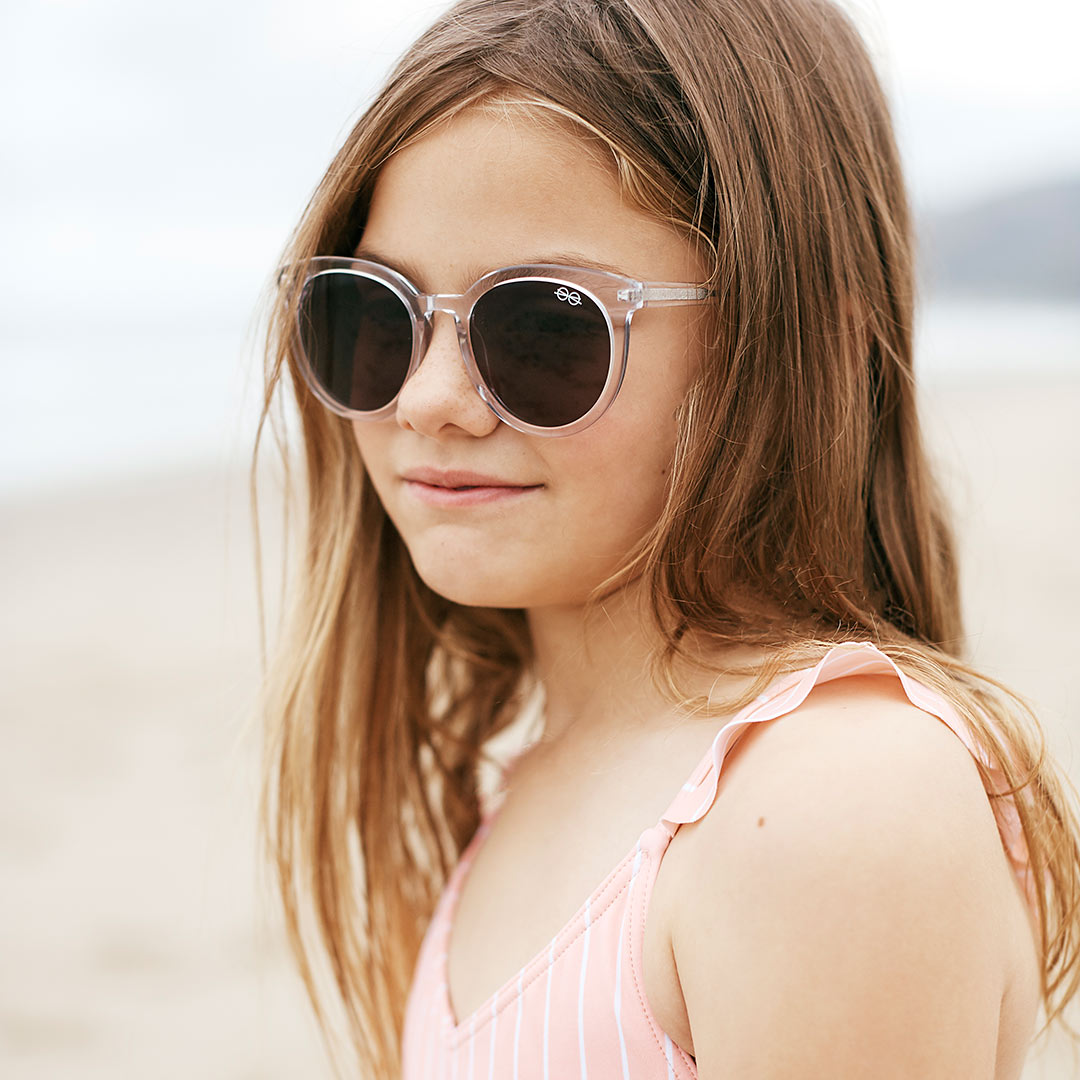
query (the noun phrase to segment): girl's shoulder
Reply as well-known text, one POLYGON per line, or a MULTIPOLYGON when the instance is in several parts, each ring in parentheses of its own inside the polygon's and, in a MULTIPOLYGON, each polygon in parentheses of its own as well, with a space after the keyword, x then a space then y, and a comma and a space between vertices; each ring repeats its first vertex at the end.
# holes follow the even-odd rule
MULTIPOLYGON (((906 671, 892 658, 870 642, 853 642, 831 647, 813 664, 774 678, 763 693, 718 728, 705 761, 670 810, 670 823, 693 823, 706 815, 721 788, 730 806, 734 793, 790 775, 776 794, 805 798, 815 770, 832 775, 836 787, 820 783, 811 805, 846 812, 864 784, 874 792, 881 781, 875 777, 893 778, 903 763, 917 774, 904 779, 936 790, 949 773, 959 785, 975 818, 985 820, 989 811, 1015 869, 1023 870, 1027 854, 1013 800, 995 796, 1007 787, 1005 775, 985 747, 983 738, 954 702, 966 699, 971 691, 957 683, 944 693, 906 671)), ((1011 753, 1007 734, 972 700, 982 727, 1002 740, 1004 753, 1011 753)), ((942 670, 933 676, 934 683, 946 687, 954 677, 942 670)))
POLYGON ((685 878, 669 916, 671 940, 690 1025, 696 1031, 695 1015, 727 1016, 716 1037, 737 1040, 739 1024, 764 1015, 799 1017, 787 1028, 804 1061, 820 1046, 824 1065, 837 1038, 849 1042, 861 1024, 887 1040, 932 1040, 931 1031, 970 1031, 973 1045, 993 1036, 1007 994, 1019 1001, 1015 1031, 1030 1030, 1038 1003, 1035 932, 1007 845, 1016 841, 992 806, 975 760, 978 751, 959 717, 931 690, 904 675, 876 649, 836 650, 812 671, 796 673, 730 728, 714 761, 700 812, 679 815, 688 825, 673 840, 685 878), (722 813, 707 812, 713 800, 722 813), (832 1021, 843 1017, 843 1032, 832 1021))
POLYGON ((1004 777, 974 731, 947 697, 902 670, 890 657, 869 643, 833 647, 816 665, 777 678, 766 692, 717 731, 704 768, 672 806, 670 822, 699 823, 710 834, 737 827, 740 807, 771 806, 779 816, 775 824, 803 832, 788 839, 803 840, 811 851, 857 837, 877 817, 884 816, 894 829, 946 831, 956 844, 969 850, 977 837, 989 862, 1012 868, 1025 900, 1034 907, 1024 839, 1013 798, 996 794, 1007 786, 1004 777), (707 812, 718 797, 726 806, 720 814, 707 812))
POLYGON ((759 813, 749 837, 756 844, 781 828, 793 831, 788 839, 818 852, 826 845, 856 840, 872 822, 892 824, 892 835, 899 840, 900 830, 937 832, 944 826, 955 841, 967 833, 978 835, 998 853, 1002 852, 997 821, 975 759, 979 750, 959 715, 937 694, 912 700, 911 681, 905 683, 895 671, 848 671, 824 679, 802 671, 799 680, 763 696, 761 707, 737 718, 717 734, 710 775, 703 803, 720 798, 726 808, 720 813, 703 812, 695 822, 718 839, 727 827, 739 835, 740 809, 755 806, 774 810, 773 829, 767 830, 768 818, 759 813))

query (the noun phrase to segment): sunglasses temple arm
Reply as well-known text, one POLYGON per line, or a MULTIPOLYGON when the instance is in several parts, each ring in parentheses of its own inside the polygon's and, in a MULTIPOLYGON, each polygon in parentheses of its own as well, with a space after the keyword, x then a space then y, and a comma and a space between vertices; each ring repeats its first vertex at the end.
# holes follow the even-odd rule
POLYGON ((640 290, 634 290, 638 295, 629 299, 639 299, 643 306, 658 307, 700 302, 709 298, 712 294, 708 288, 679 284, 644 284, 640 290))

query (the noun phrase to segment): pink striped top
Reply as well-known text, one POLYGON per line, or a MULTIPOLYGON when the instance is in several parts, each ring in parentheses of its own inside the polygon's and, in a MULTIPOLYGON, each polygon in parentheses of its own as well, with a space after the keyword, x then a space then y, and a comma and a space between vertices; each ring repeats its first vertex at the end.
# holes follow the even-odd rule
MULTIPOLYGON (((785 675, 719 730, 710 747, 659 821, 641 834, 633 846, 546 947, 460 1023, 452 1014, 447 981, 447 947, 461 885, 498 812, 490 807, 446 885, 421 946, 407 1003, 402 1047, 404 1080, 525 1080, 572 1077, 593 1080, 690 1080, 697 1077, 695 1062, 660 1027, 644 994, 642 964, 645 916, 653 883, 667 845, 681 824, 699 820, 712 805, 725 755, 747 725, 777 718, 798 708, 815 684, 854 674, 895 674, 913 705, 941 719, 986 766, 996 787, 1003 787, 1003 775, 974 744, 957 712, 935 692, 906 675, 871 643, 835 647, 815 667, 785 675)), ((1033 909, 1036 901, 1020 824, 1012 799, 991 800, 1005 850, 1033 909)))

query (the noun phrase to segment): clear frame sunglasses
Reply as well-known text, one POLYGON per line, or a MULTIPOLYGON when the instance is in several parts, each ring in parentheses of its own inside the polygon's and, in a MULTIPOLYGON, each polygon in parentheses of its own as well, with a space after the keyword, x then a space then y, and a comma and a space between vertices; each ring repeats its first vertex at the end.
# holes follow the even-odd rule
POLYGON ((706 288, 687 283, 646 282, 603 270, 543 264, 506 267, 487 273, 462 294, 427 294, 394 269, 367 259, 319 256, 282 268, 278 282, 299 289, 295 318, 303 377, 316 397, 336 414, 357 419, 382 419, 393 413, 399 392, 419 365, 429 345, 434 312, 450 313, 454 319, 462 359, 476 392, 501 420, 517 430, 542 437, 577 434, 597 420, 614 401, 626 373, 631 317, 641 308, 703 303, 711 295, 706 288))

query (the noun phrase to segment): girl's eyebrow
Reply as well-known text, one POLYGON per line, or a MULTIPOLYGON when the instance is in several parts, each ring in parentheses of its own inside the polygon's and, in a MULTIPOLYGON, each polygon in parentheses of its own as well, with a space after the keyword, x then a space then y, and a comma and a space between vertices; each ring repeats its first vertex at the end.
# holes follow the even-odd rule
POLYGON ((381 253, 366 247, 361 244, 358 249, 354 251, 353 257, 378 263, 404 276, 418 288, 423 288, 422 275, 416 267, 406 260, 399 260, 390 258, 381 253))
MULTIPOLYGON (((505 263, 500 266, 471 266, 463 276, 467 287, 488 273, 508 266, 521 265, 541 265, 548 264, 560 266, 599 270, 626 276, 626 271, 609 263, 588 256, 582 253, 561 251, 536 253, 512 263, 505 263)), ((353 257, 379 263, 401 274, 422 291, 426 289, 422 274, 417 267, 406 260, 395 259, 360 244, 353 257)))
POLYGON ((598 270, 628 276, 623 268, 615 266, 602 260, 592 258, 582 253, 573 251, 563 252, 547 252, 536 256, 529 261, 540 264, 552 264, 564 266, 598 270))

